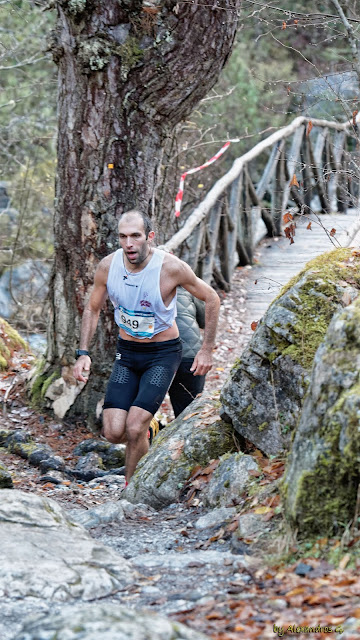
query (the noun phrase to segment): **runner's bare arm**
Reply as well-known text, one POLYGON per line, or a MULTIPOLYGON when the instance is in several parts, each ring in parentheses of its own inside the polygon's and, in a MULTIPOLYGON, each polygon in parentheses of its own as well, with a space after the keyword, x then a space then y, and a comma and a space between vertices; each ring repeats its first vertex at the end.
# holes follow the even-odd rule
MULTIPOLYGON (((109 255, 105 259, 100 262, 96 271, 94 279, 94 283, 89 300, 84 309, 82 320, 80 340, 80 349, 84 350, 88 350, 92 339, 96 330, 101 309, 103 306, 107 296, 107 290, 106 286, 109 267, 109 255)), ((78 381, 87 382, 91 364, 91 360, 89 356, 84 355, 78 357, 73 369, 73 375, 78 381)))
POLYGON ((195 357, 191 370, 196 375, 204 375, 212 368, 212 352, 214 347, 220 307, 220 300, 216 292, 207 284, 196 276, 190 267, 182 261, 177 259, 178 263, 176 266, 176 276, 177 284, 182 286, 197 298, 205 302, 205 319, 204 340, 201 348, 195 357))

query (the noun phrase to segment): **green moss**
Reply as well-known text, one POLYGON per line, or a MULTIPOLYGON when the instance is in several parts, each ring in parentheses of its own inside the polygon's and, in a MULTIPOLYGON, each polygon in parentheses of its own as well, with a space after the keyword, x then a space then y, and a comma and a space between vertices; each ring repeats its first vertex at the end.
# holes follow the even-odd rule
POLYGON ((31 387, 30 391, 30 395, 31 401, 34 406, 40 406, 41 402, 44 397, 47 390, 54 379, 60 377, 60 372, 57 370, 51 373, 47 372, 43 374, 39 372, 41 372, 44 366, 44 362, 42 359, 37 365, 36 370, 31 387))
POLYGON ((308 263, 305 268, 284 287, 278 296, 278 300, 303 278, 306 273, 306 281, 292 301, 296 306, 292 310, 296 316, 296 323, 289 327, 292 338, 291 343, 278 335, 275 329, 270 330, 271 338, 275 348, 267 357, 271 363, 279 356, 288 356, 294 361, 300 363, 307 371, 311 368, 316 350, 325 337, 329 324, 341 301, 343 289, 338 286, 339 281, 347 281, 354 287, 360 289, 360 261, 358 257, 352 257, 352 249, 337 249, 337 250, 323 254, 308 263), (351 263, 348 258, 352 258, 351 263))
MULTIPOLYGON (((296 483, 296 491, 291 512, 288 511, 289 518, 302 534, 308 535, 336 533, 340 529, 345 529, 354 514, 358 488, 360 480, 359 460, 360 454, 359 414, 360 408, 360 382, 348 391, 344 392, 329 412, 316 433, 316 438, 322 440, 322 451, 312 469, 305 469, 296 483), (341 445, 340 441, 341 435, 346 437, 346 445, 341 445)), ((282 489, 283 495, 286 501, 289 488, 284 482, 282 489)))
POLYGON ((258 429, 260 432, 266 429, 267 428, 269 423, 265 421, 266 422, 261 423, 258 427, 258 429))
POLYGON ((249 404, 248 406, 243 409, 239 412, 239 417, 243 419, 246 419, 252 410, 253 408, 253 404, 249 404))
POLYGON ((118 46, 114 49, 114 53, 120 56, 121 60, 121 75, 124 80, 127 76, 131 68, 135 66, 138 62, 142 60, 144 53, 142 49, 139 46, 138 40, 134 36, 129 36, 126 40, 124 44, 118 46))
POLYGON ((237 369, 240 365, 242 361, 241 358, 236 358, 231 368, 231 371, 233 371, 237 369))
POLYGON ((9 366, 13 352, 17 350, 27 350, 27 346, 25 342, 14 328, 7 322, 4 319, 0 318, 0 369, 5 370, 9 366))
POLYGON ((54 379, 58 378, 60 374, 56 371, 52 373, 43 383, 41 387, 41 397, 43 398, 45 395, 48 388, 53 381, 54 379))

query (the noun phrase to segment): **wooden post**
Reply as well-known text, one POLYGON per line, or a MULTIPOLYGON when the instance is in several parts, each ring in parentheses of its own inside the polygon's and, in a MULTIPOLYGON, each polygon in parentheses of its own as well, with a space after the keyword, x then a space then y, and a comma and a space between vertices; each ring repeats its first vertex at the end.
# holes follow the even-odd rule
POLYGON ((247 168, 246 169, 248 179, 249 191, 250 197, 254 206, 260 208, 261 214, 262 219, 266 227, 268 236, 273 237, 276 235, 276 231, 273 219, 269 210, 262 206, 257 194, 256 190, 250 177, 247 168))
POLYGON ((203 240, 206 223, 204 219, 194 230, 192 235, 188 238, 188 242, 190 247, 184 260, 190 265, 192 269, 196 272, 198 264, 201 247, 203 240))
POLYGON ((306 207, 306 212, 311 209, 310 205, 313 194, 312 173, 309 149, 309 142, 307 137, 305 135, 301 148, 302 175, 303 193, 304 203, 306 207))
MULTIPOLYGON (((282 211, 286 211, 290 194, 298 205, 298 203, 294 197, 293 187, 290 187, 290 182, 296 172, 299 162, 300 150, 305 130, 305 126, 301 125, 295 132, 292 139, 292 143, 287 157, 287 161, 285 164, 285 173, 286 181, 284 189, 282 204, 282 211)), ((298 193, 298 190, 295 195, 295 197, 298 193)))
POLYGON ((218 242, 218 237, 223 206, 223 200, 219 200, 213 208, 212 208, 208 217, 208 223, 206 229, 205 250, 205 254, 202 261, 202 278, 206 283, 210 284, 213 272, 213 264, 218 242))
POLYGON ((272 216, 274 223, 275 231, 276 235, 281 235, 282 219, 283 208, 282 207, 285 184, 285 156, 284 152, 285 140, 282 140, 279 149, 279 158, 276 166, 275 177, 273 181, 272 196, 272 216))
POLYGON ((252 216, 252 205, 249 191, 248 174, 245 173, 242 197, 242 214, 239 219, 241 222, 241 228, 238 227, 238 235, 241 240, 250 264, 252 263, 253 255, 253 239, 252 216))
POLYGON ((323 173, 316 160, 314 151, 313 151, 311 139, 309 137, 308 141, 309 151, 309 156, 315 180, 316 189, 320 200, 322 212, 325 213, 330 213, 331 210, 329 201, 327 196, 326 189, 323 178, 323 173))

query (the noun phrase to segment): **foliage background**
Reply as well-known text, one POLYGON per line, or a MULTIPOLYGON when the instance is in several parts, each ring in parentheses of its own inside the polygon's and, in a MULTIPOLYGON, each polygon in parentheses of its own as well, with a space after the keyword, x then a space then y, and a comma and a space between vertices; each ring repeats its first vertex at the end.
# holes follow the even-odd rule
MULTIPOLYGON (((201 103, 188 120, 180 125, 167 142, 156 197, 161 242, 170 237, 212 185, 231 165, 234 159, 278 127, 284 126, 299 113, 312 116, 345 120, 358 108, 359 98, 346 30, 332 1, 311 2, 311 14, 307 0, 279 0, 276 5, 252 0, 244 0, 240 17, 240 25, 233 53, 217 85, 201 103), (188 177, 180 222, 174 220, 173 209, 180 175, 184 170, 203 163, 213 155, 227 139, 238 139, 217 163, 200 173, 188 177)), ((52 219, 56 162, 56 107, 57 91, 56 70, 46 46, 56 17, 42 0, 0 0, 0 185, 5 186, 10 199, 8 210, 0 212, 0 276, 27 259, 35 259, 48 265, 53 251, 52 219)), ((341 4, 347 7, 348 15, 356 20, 356 4, 350 0, 341 4)), ((18 306, 17 319, 26 325, 26 318, 18 306)), ((252 178, 256 181, 263 168, 259 163, 252 178)), ((360 23, 352 22, 357 38, 360 23)))

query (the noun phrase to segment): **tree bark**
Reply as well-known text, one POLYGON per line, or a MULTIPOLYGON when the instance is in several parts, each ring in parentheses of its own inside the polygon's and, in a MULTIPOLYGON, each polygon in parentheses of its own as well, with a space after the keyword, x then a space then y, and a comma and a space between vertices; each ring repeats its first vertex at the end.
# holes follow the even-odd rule
MULTIPOLYGON (((58 93, 59 124, 55 224, 55 259, 50 296, 49 343, 45 378, 56 369, 67 379, 78 343, 81 318, 98 261, 117 248, 117 219, 126 210, 136 207, 153 217, 156 230, 156 212, 153 207, 154 193, 159 174, 164 141, 178 122, 188 116, 197 103, 215 83, 231 51, 237 25, 237 10, 241 0, 197 0, 179 4, 173 0, 57 0, 58 22, 50 45, 59 68, 58 93)), ((86 386, 73 405, 71 412, 91 414, 103 393, 107 375, 114 356, 116 334, 112 312, 109 306, 101 315, 95 339, 91 347, 92 373, 86 386)))

